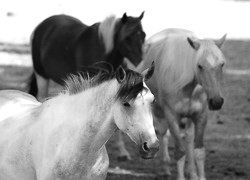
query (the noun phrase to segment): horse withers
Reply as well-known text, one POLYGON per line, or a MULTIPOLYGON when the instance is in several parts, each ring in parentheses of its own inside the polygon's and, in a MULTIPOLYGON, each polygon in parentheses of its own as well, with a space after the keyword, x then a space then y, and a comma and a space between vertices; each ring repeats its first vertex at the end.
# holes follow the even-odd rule
POLYGON ((166 173, 170 175, 170 159, 168 151, 168 143, 169 135, 167 132, 168 127, 173 137, 175 150, 174 154, 177 164, 178 180, 185 180, 184 174, 185 160, 187 155, 188 165, 188 172, 191 180, 206 180, 204 167, 205 159, 205 150, 203 141, 205 128, 206 127, 208 110, 217 110, 221 109, 224 102, 221 91, 221 82, 223 74, 222 70, 226 61, 224 56, 220 49, 225 40, 225 36, 218 40, 204 39, 198 39, 193 32, 182 29, 166 29, 154 35, 146 41, 146 49, 142 63, 139 67, 143 70, 154 58, 155 62, 155 72, 151 79, 146 83, 156 97, 155 110, 155 115, 160 124, 159 132, 166 135, 162 138, 163 150, 163 158, 165 162, 166 173), (181 130, 179 126, 181 122, 185 124, 185 147, 182 141, 181 130))
POLYGON ((96 23, 90 26, 86 25, 76 18, 66 15, 57 15, 47 18, 38 25, 33 32, 31 38, 31 51, 34 69, 34 73, 32 76, 30 83, 30 94, 37 96, 38 100, 42 100, 48 96, 48 92, 49 78, 61 85, 63 84, 65 79, 69 73, 74 74, 79 71, 83 71, 85 67, 97 63, 95 62, 105 61, 111 64, 115 70, 118 66, 123 64, 124 57, 128 58, 134 65, 138 65, 142 59, 142 47, 144 42, 145 36, 141 23, 144 13, 143 11, 139 17, 135 17, 127 16, 125 12, 122 18, 117 18, 113 15, 107 17, 104 21, 96 23))
POLYGON ((142 158, 148 159, 154 157, 159 148, 159 143, 154 130, 151 105, 154 101, 154 96, 144 82, 151 77, 154 70, 154 66, 152 66, 141 74, 130 70, 125 70, 120 66, 115 72, 109 71, 100 71, 93 77, 88 74, 82 75, 75 75, 69 76, 63 91, 57 96, 40 103, 32 96, 22 92, 13 90, 6 90, 0 91, 0 130, 1 134, 0 139, 0 179, 9 180, 72 179, 83 179, 87 180, 100 179, 105 179, 109 163, 108 155, 106 151, 105 144, 115 131, 119 129, 125 133, 136 143, 142 158), (12 110, 18 106, 18 111, 12 110))

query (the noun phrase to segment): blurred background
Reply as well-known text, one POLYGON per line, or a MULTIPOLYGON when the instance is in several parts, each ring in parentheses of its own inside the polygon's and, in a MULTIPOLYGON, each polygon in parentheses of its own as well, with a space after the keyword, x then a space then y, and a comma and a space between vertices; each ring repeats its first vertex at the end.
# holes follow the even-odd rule
POLYGON ((116 14, 120 18, 125 11, 128 15, 139 16, 142 11, 145 11, 145 15, 143 21, 143 25, 148 37, 162 29, 171 27, 191 29, 192 31, 196 32, 198 36, 205 37, 219 37, 226 33, 227 33, 229 38, 249 38, 249 28, 248 23, 250 4, 247 0, 239 1, 241 0, 154 0, 145 1, 141 0, 128 0, 124 1, 110 0, 100 1, 102 0, 92 0, 90 1, 82 0, 2 0, 0 8, 0 20, 2 24, 0 31, 0 40, 9 41, 19 43, 27 43, 31 32, 38 23, 50 15, 64 13, 72 15, 79 18, 85 23, 89 25, 102 20, 107 16, 111 14, 116 14))
MULTIPOLYGON (((120 18, 126 11, 128 16, 139 16, 143 10, 145 13, 142 21, 143 27, 147 35, 146 38, 166 28, 182 28, 190 30, 196 33, 198 37, 218 39, 227 33, 227 40, 222 49, 227 61, 225 69, 224 84, 225 105, 221 111, 217 113, 210 113, 210 117, 207 128, 205 138, 205 142, 207 149, 207 158, 206 167, 208 179, 219 180, 250 180, 250 174, 250 61, 250 26, 249 22, 250 14, 250 1, 246 0, 129 0, 42 0, 1 0, 0 7, 0 89, 15 89, 26 90, 26 81, 33 70, 31 61, 29 41, 31 33, 40 22, 49 16, 63 13, 71 15, 81 20, 88 25, 104 20, 108 15, 113 14, 120 18)), ((127 137, 126 142, 133 159, 131 161, 121 162, 116 159, 117 147, 113 144, 115 136, 108 142, 108 150, 110 157, 110 170, 107 179, 145 179, 163 179, 168 180, 176 178, 174 173, 172 177, 168 177, 163 174, 163 165, 161 153, 153 160, 141 160, 134 144, 127 137)), ((172 165, 175 173, 175 163, 173 159, 172 165)))

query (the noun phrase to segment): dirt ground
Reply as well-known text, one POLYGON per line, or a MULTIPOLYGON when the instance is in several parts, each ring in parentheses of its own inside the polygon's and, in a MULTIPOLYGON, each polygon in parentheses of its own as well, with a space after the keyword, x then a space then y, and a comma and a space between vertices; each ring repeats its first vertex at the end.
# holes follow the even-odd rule
MULTIPOLYGON (((223 51, 227 59, 227 63, 225 69, 224 84, 224 91, 225 103, 221 111, 209 114, 209 119, 205 135, 206 159, 206 172, 208 180, 250 180, 250 41, 246 41, 228 40, 223 47, 223 51)), ((176 166, 174 160, 172 162, 173 177, 168 177, 164 175, 161 151, 156 158, 151 160, 144 160, 140 158, 138 151, 134 143, 127 137, 125 137, 126 144, 133 159, 130 161, 121 162, 117 160, 117 147, 113 144, 117 134, 114 135, 107 144, 107 147, 110 159, 110 170, 106 180, 113 180, 117 179, 122 180, 171 180, 176 178, 176 166)), ((0 89, 15 89, 26 90, 26 82, 33 69, 28 66, 0 65, 0 89)), ((17 45, 0 43, 0 53, 5 53, 21 55, 29 53, 29 45, 17 45)), ((173 148, 170 146, 170 153, 173 154, 173 148)))

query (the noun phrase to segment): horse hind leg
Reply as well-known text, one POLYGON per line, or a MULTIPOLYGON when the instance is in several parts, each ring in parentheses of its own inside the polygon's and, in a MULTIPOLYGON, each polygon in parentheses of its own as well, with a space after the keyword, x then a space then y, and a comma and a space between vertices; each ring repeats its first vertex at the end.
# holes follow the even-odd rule
POLYGON ((49 79, 44 78, 36 73, 35 74, 37 81, 38 92, 37 97, 38 101, 40 101, 40 102, 44 100, 44 99, 48 97, 49 80, 49 79))
POLYGON ((28 93, 34 96, 35 98, 37 96, 38 90, 36 77, 34 72, 33 72, 30 77, 28 83, 27 81, 28 87, 28 93))
POLYGON ((164 169, 167 176, 171 176, 171 159, 169 154, 169 150, 168 148, 169 148, 170 132, 168 129, 167 131, 163 137, 162 138, 162 149, 163 157, 164 169))

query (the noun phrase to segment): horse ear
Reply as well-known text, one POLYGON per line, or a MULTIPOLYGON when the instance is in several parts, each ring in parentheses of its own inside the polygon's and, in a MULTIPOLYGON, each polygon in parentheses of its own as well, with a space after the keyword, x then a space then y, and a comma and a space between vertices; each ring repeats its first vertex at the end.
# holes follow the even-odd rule
POLYGON ((122 67, 123 66, 119 66, 116 71, 116 78, 119 83, 121 83, 125 80, 126 76, 126 72, 125 71, 122 67))
POLYGON ((224 44, 227 34, 225 34, 221 39, 217 40, 215 40, 215 43, 220 49, 223 44, 224 44))
POLYGON ((154 66, 154 61, 153 61, 150 68, 147 69, 142 72, 142 74, 144 81, 145 81, 149 80, 152 76, 154 72, 155 64, 154 66))
POLYGON ((143 18, 144 14, 145 11, 143 11, 139 17, 140 20, 143 18))
POLYGON ((187 37, 187 40, 193 49, 198 50, 200 46, 200 44, 199 39, 191 37, 187 37))
POLYGON ((128 18, 126 13, 124 13, 122 18, 122 22, 125 23, 127 22, 127 18, 128 18))

